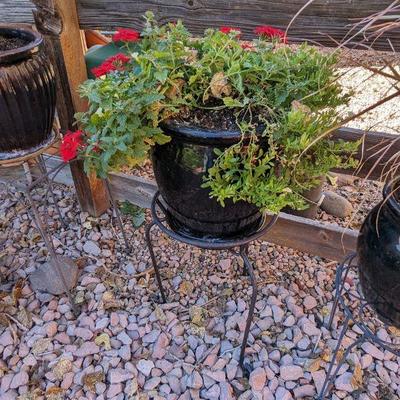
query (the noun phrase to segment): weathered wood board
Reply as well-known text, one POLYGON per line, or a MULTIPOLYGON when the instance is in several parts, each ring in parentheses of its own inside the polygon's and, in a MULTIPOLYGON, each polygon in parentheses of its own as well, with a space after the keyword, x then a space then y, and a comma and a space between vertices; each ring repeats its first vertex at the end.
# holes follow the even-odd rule
MULTIPOLYGON (((272 1, 258 0, 232 0, 226 1, 204 0, 156 0, 146 1, 124 0, 113 1, 105 0, 77 0, 80 25, 83 29, 91 28, 112 29, 116 27, 133 27, 140 29, 143 25, 142 15, 148 10, 152 10, 161 22, 175 21, 181 18, 193 33, 202 33, 206 27, 236 26, 241 28, 245 37, 249 37, 255 27, 259 25, 270 25, 285 29, 293 16, 306 4, 308 0, 276 0, 272 1)), ((289 34, 292 38, 312 40, 327 46, 336 46, 332 38, 339 42, 344 38, 353 24, 363 18, 382 10, 391 4, 393 0, 315 0, 301 14, 291 28, 289 34)), ((391 50, 387 37, 383 37, 373 44, 376 49, 391 50)), ((400 48, 400 30, 390 32, 390 39, 395 48, 400 48)), ((361 40, 359 36, 353 42, 361 40)))
MULTIPOLYGON (((77 0, 80 29, 113 29, 117 27, 133 27, 140 29, 143 25, 142 15, 148 10, 152 10, 161 22, 174 21, 179 18, 183 19, 193 33, 202 33, 206 27, 219 27, 223 25, 231 25, 240 27, 244 33, 245 37, 249 37, 255 27, 259 25, 271 25, 285 29, 291 18, 306 4, 308 0, 276 0, 272 1, 258 0, 233 0, 225 1, 203 0, 155 0, 147 1, 125 0, 77 0)), ((315 0, 301 14, 291 28, 289 33, 292 38, 312 40, 327 46, 335 46, 335 41, 341 41, 346 35, 353 24, 362 18, 382 10, 391 4, 393 0, 315 0)), ((0 22, 32 22, 32 5, 29 0, 1 0, 0 5, 0 22)), ((374 48, 380 50, 392 50, 388 40, 388 36, 384 36, 374 43, 374 48)), ((400 30, 390 31, 390 40, 395 49, 400 49, 400 30)), ((363 40, 359 37, 352 42, 363 40)), ((70 0, 63 0, 66 4, 70 0)))
MULTIPOLYGON (((323 223, 304 218, 281 213, 276 223, 270 232, 263 238, 268 242, 289 247, 311 254, 338 261, 342 259, 345 254, 355 250, 358 232, 350 229, 344 229, 332 224, 323 223)), ((116 173, 110 174, 111 188, 116 199, 121 200, 127 200, 141 207, 148 208, 150 207, 152 197, 157 189, 155 182, 153 181, 134 176, 116 173)), ((15 183, 22 178, 22 167, 17 168, 8 168, 0 169, 0 181, 15 183)), ((56 182, 68 185, 73 185, 73 181, 69 168, 65 168, 57 175, 56 182)), ((59 157, 46 157, 46 163, 48 168, 52 168, 60 163, 59 157)))

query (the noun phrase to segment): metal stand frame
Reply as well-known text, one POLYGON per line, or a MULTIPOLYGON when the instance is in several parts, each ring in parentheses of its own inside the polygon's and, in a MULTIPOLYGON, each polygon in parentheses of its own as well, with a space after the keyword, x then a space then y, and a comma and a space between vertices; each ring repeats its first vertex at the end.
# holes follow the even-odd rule
MULTIPOLYGON (((54 192, 54 181, 56 177, 69 163, 63 162, 48 170, 42 154, 36 154, 29 160, 36 159, 41 174, 35 178, 27 161, 26 157, 18 163, 18 158, 12 166, 22 165, 26 174, 24 174, 27 184, 24 192, 29 204, 34 223, 38 229, 48 251, 50 259, 49 262, 54 268, 60 278, 64 291, 70 302, 73 313, 77 318, 78 310, 64 274, 63 267, 66 263, 74 264, 73 259, 58 256, 55 249, 51 235, 48 230, 46 219, 43 221, 39 211, 39 207, 33 195, 33 191, 41 184, 45 184, 47 189, 43 198, 47 199, 49 193, 52 199, 61 224, 65 228, 67 227, 56 200, 54 192)), ((130 248, 129 243, 121 218, 120 213, 111 192, 108 178, 105 181, 114 216, 121 231, 121 232, 128 252, 130 248)))
MULTIPOLYGON (((166 209, 160 199, 160 194, 158 191, 154 196, 152 201, 151 208, 152 221, 146 226, 145 235, 155 273, 156 279, 159 287, 161 298, 163 303, 167 303, 167 298, 163 286, 159 268, 153 248, 151 238, 151 230, 153 226, 157 226, 161 231, 173 239, 180 242, 203 249, 212 250, 228 250, 237 256, 242 258, 245 272, 249 275, 250 281, 252 288, 252 292, 247 320, 241 347, 239 364, 243 369, 244 361, 245 351, 252 321, 253 319, 255 306, 257 295, 257 288, 256 279, 253 268, 248 256, 248 249, 249 243, 259 238, 271 229, 279 216, 275 214, 268 223, 263 223, 261 227, 254 233, 249 236, 234 240, 210 239, 195 239, 184 236, 172 230, 166 226, 166 209), (157 211, 164 215, 159 217, 157 211), (233 249, 239 247, 238 252, 233 249)), ((247 364, 245 370, 249 370, 247 364)))
MULTIPOLYGON (((346 257, 342 263, 338 265, 335 282, 336 291, 333 305, 327 326, 328 329, 331 329, 337 310, 340 304, 344 314, 344 320, 338 340, 327 373, 325 380, 318 398, 318 400, 325 399, 336 377, 338 372, 346 360, 351 351, 366 342, 371 342, 392 353, 397 356, 400 356, 400 338, 398 344, 382 340, 377 335, 369 326, 368 322, 377 317, 376 314, 363 296, 359 283, 350 285, 347 280, 351 270, 356 271, 358 267, 353 263, 358 254, 352 253, 346 257), (349 327, 351 320, 359 329, 363 333, 350 345, 349 345, 341 358, 335 367, 340 349, 344 338, 349 327)), ((382 326, 386 325, 382 322, 382 326)))

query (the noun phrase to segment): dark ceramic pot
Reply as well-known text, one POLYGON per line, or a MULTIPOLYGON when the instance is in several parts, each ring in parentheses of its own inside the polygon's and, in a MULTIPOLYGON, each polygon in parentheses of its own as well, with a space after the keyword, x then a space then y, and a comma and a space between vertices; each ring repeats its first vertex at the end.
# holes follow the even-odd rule
POLYGON ((152 159, 155 176, 160 192, 168 208, 168 222, 172 229, 190 237, 201 238, 218 238, 222 239, 243 236, 252 232, 258 228, 262 221, 262 216, 256 206, 243 201, 236 202, 226 201, 223 208, 215 199, 209 198, 209 189, 202 188, 203 178, 213 163, 216 157, 213 149, 217 148, 223 150, 240 140, 241 136, 240 132, 210 131, 169 123, 163 126, 164 132, 172 138, 168 144, 154 146, 152 153, 152 159))
POLYGON ((26 27, 0 24, 0 35, 7 38, 19 38, 25 42, 21 47, 14 49, 0 52, 0 161, 22 157, 34 152, 47 145, 51 138, 51 132, 55 109, 56 91, 54 71, 43 50, 43 40, 40 34, 26 27))
POLYGON ((375 309, 383 321, 400 328, 400 202, 400 177, 385 186, 383 193, 384 199, 369 214, 364 222, 359 235, 357 247, 359 259, 359 267, 360 281, 363 293, 367 300, 375 309))

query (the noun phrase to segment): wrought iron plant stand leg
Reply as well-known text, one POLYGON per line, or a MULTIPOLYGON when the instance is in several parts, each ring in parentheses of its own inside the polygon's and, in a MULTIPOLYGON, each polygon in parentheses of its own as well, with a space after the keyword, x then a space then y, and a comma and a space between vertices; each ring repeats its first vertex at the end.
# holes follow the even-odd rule
MULTIPOLYGON (((63 256, 59 256, 56 252, 51 234, 48 229, 46 218, 43 219, 39 210, 38 201, 33 193, 40 186, 44 185, 46 188, 44 196, 45 201, 50 193, 54 206, 61 224, 65 229, 67 226, 57 202, 54 192, 54 182, 57 175, 70 163, 60 162, 54 167, 47 169, 45 161, 41 153, 35 154, 30 158, 25 157, 23 160, 12 160, 12 163, 8 162, 6 166, 15 166, 22 165, 25 173, 26 184, 24 192, 29 204, 32 214, 33 220, 44 242, 49 254, 49 261, 46 265, 46 268, 53 268, 60 281, 62 287, 62 291, 66 294, 70 302, 72 310, 75 316, 78 316, 78 311, 71 292, 71 287, 65 274, 71 272, 71 270, 77 270, 77 266, 71 258, 63 256), (32 173, 28 160, 36 159, 40 174, 36 175, 32 173), (69 267, 70 271, 66 271, 69 267)), ((129 242, 122 222, 119 210, 111 192, 109 180, 107 178, 105 181, 113 212, 113 215, 121 232, 127 251, 130 250, 129 242)))
POLYGON ((400 343, 393 343, 381 339, 377 335, 369 326, 372 321, 376 320, 376 315, 368 303, 364 298, 359 284, 350 284, 348 281, 349 274, 357 271, 357 267, 354 263, 357 257, 357 253, 352 253, 346 257, 342 263, 338 265, 335 282, 336 291, 334 301, 327 326, 328 330, 332 328, 334 318, 337 314, 339 306, 343 310, 344 316, 344 320, 332 358, 328 367, 327 374, 317 400, 322 400, 326 399, 336 377, 340 369, 344 364, 351 351, 366 342, 373 343, 397 356, 400 356, 400 343), (339 360, 338 357, 343 341, 350 326, 350 322, 357 327, 360 333, 358 338, 351 344, 347 348, 339 360))
POLYGON ((243 260, 245 272, 249 275, 252 292, 247 319, 240 352, 239 364, 243 369, 245 352, 250 329, 254 314, 255 305, 257 297, 257 286, 256 279, 252 264, 249 259, 248 254, 248 249, 249 243, 259 238, 271 229, 279 216, 275 215, 270 219, 268 223, 263 223, 261 227, 254 233, 249 236, 235 240, 197 239, 183 235, 174 231, 165 224, 166 220, 166 210, 160 198, 160 193, 157 192, 152 201, 151 209, 152 221, 146 226, 145 233, 147 245, 148 246, 162 302, 166 304, 167 298, 163 286, 160 270, 154 251, 151 238, 151 229, 155 226, 174 240, 196 247, 209 250, 228 250, 243 260), (159 216, 157 211, 161 212, 163 216, 159 216), (234 249, 239 247, 239 252, 234 249))

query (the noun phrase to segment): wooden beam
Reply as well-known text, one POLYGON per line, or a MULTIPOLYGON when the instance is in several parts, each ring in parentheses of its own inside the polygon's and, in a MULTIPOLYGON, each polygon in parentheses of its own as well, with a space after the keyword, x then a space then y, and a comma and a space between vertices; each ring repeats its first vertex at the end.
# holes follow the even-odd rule
MULTIPOLYGON (((58 85, 58 101, 57 108, 61 126, 64 132, 73 128, 74 118, 74 111, 84 111, 87 107, 87 103, 81 99, 77 91, 80 84, 87 79, 83 45, 81 32, 79 28, 75 4, 73 0, 33 0, 37 7, 34 12, 36 25, 40 31, 48 36, 48 52, 57 71, 58 85)), ((94 176, 87 177, 83 170, 82 162, 71 163, 71 169, 80 205, 83 211, 87 211, 94 216, 102 214, 110 205, 104 183, 94 176)))
POLYGON ((304 252, 340 262, 346 254, 355 251, 358 235, 358 231, 350 229, 345 229, 339 226, 333 224, 323 223, 317 221, 283 213, 280 213, 277 221, 273 228, 264 236, 264 240, 275 244, 295 249, 304 252))
MULTIPOLYGON (((293 248, 297 250, 329 259, 339 261, 348 253, 355 250, 358 231, 343 228, 336 225, 325 223, 283 213, 281 213, 277 222, 270 232, 264 238, 264 240, 279 245, 293 248)), ((112 192, 116 199, 123 201, 127 200, 141 207, 146 208, 150 207, 152 197, 157 189, 155 182, 135 176, 118 173, 110 173, 110 179, 112 192)), ((12 181, 14 185, 18 178, 22 176, 22 171, 15 169, 9 168, 1 171, 0 176, 0 181, 12 181)), ((69 170, 66 168, 56 176, 56 181, 68 185, 72 185, 73 181, 69 170)), ((60 163, 59 157, 46 157, 46 163, 49 169, 54 167, 60 163)))
POLYGON ((354 175, 363 178, 367 177, 372 180, 387 180, 391 176, 398 174, 398 166, 396 169, 394 164, 399 164, 400 152, 400 135, 378 132, 369 132, 357 129, 343 127, 333 134, 333 140, 355 141, 360 140, 362 143, 355 158, 360 160, 360 167, 355 170, 334 170, 343 174, 354 175))
MULTIPOLYGON (((81 29, 113 29, 117 27, 132 27, 138 29, 143 27, 143 14, 148 10, 152 10, 161 24, 182 19, 190 30, 196 34, 202 34, 207 27, 234 26, 241 28, 244 38, 252 37, 254 28, 260 25, 270 25, 285 29, 294 15, 306 4, 308 0, 276 0, 272 1, 252 0, 243 1, 239 0, 220 1, 210 0, 145 0, 141 1, 129 0, 77 0, 79 19, 81 29)), ((301 40, 305 39, 315 41, 323 45, 336 47, 336 41, 342 41, 353 24, 363 18, 382 10, 391 4, 394 0, 315 0, 296 19, 289 32, 289 38, 301 40)), ((395 49, 400 49, 400 30, 396 29, 379 38, 374 44, 374 49, 392 51, 388 36, 395 49)), ((364 37, 360 36, 353 41, 362 41, 364 37)))

